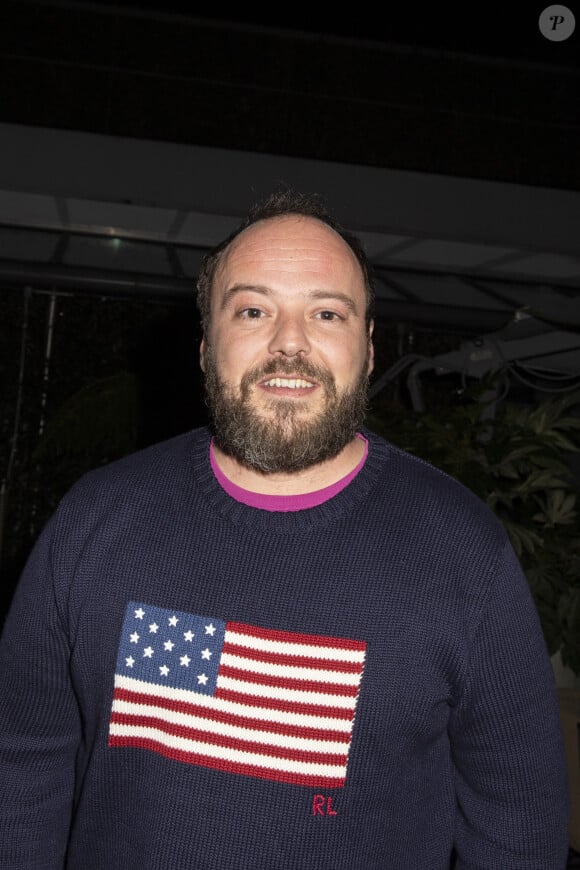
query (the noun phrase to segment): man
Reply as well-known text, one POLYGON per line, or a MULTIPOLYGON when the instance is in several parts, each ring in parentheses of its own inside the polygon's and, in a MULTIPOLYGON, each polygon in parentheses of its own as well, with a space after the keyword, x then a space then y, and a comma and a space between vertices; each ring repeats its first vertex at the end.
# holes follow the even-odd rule
POLYGON ((373 362, 372 281, 361 245, 327 215, 318 199, 288 191, 256 207, 237 232, 209 254, 199 274, 198 297, 204 332, 200 353, 212 423, 87 474, 67 494, 34 548, 13 602, 2 638, 0 698, 0 868, 222 870, 448 870, 452 855, 459 870, 564 870, 567 851, 568 795, 553 675, 529 589, 502 526, 477 498, 442 472, 390 445, 363 426, 367 385, 373 362))

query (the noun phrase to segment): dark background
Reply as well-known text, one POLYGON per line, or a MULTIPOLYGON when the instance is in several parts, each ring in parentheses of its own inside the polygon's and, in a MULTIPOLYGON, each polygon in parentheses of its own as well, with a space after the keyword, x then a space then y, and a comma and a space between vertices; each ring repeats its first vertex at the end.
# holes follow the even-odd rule
POLYGON ((454 10, 418 4, 358 8, 336 7, 325 13, 313 11, 220 13, 186 2, 58 2, 54 0, 4 0, 0 10, 0 121, 227 148, 571 189, 580 187, 579 148, 579 46, 580 10, 576 9, 577 29, 567 41, 551 42, 540 34, 537 18, 546 5, 533 3, 517 11, 506 4, 480 4, 454 10))

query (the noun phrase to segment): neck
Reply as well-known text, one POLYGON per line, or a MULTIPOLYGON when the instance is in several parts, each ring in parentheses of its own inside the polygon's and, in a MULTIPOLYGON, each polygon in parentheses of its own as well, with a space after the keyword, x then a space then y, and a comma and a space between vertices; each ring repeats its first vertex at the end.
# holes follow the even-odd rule
POLYGON ((214 443, 214 457, 222 473, 234 484, 252 492, 267 495, 299 495, 315 491, 330 486, 340 480, 355 468, 364 455, 365 443, 361 438, 355 437, 337 456, 308 468, 294 472, 265 473, 246 467, 224 452, 214 443))

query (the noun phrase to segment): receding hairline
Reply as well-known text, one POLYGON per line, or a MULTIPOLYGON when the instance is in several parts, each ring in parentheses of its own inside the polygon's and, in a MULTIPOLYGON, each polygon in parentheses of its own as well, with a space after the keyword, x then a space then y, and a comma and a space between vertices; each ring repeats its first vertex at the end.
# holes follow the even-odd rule
POLYGON ((229 255, 233 246, 237 245, 237 239, 254 226, 278 219, 296 219, 309 218, 336 234, 353 254, 362 273, 366 298, 365 319, 368 327, 372 321, 374 316, 375 294, 373 270, 361 240, 358 236, 341 225, 327 209, 318 194, 305 194, 289 189, 273 193, 263 201, 255 204, 239 226, 207 252, 202 259, 196 282, 198 308, 201 316, 202 328, 205 332, 211 317, 211 300, 212 290, 217 274, 221 271, 223 258, 229 255))
POLYGON ((326 234, 332 236, 349 255, 363 279, 363 285, 367 286, 365 273, 359 259, 351 246, 338 230, 333 227, 324 220, 313 215, 304 214, 296 212, 278 215, 266 216, 250 224, 238 233, 220 252, 215 267, 214 280, 218 273, 223 270, 224 262, 232 251, 239 246, 250 231, 255 231, 267 224, 278 223, 314 223, 326 234))

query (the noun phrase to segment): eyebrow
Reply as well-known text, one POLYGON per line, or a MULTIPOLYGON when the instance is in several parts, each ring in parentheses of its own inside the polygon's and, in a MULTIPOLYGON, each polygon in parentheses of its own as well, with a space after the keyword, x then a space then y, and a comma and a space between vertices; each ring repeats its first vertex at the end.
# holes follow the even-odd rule
MULTIPOLYGON (((312 290, 307 292, 307 298, 312 300, 323 299, 337 300, 343 303, 354 315, 358 315, 357 307, 355 301, 347 294, 340 291, 320 290, 312 290)), ((272 296, 273 292, 269 287, 261 285, 236 284, 227 289, 222 300, 220 308, 223 310, 228 306, 232 298, 239 293, 244 292, 252 292, 262 294, 266 296, 272 296)))

